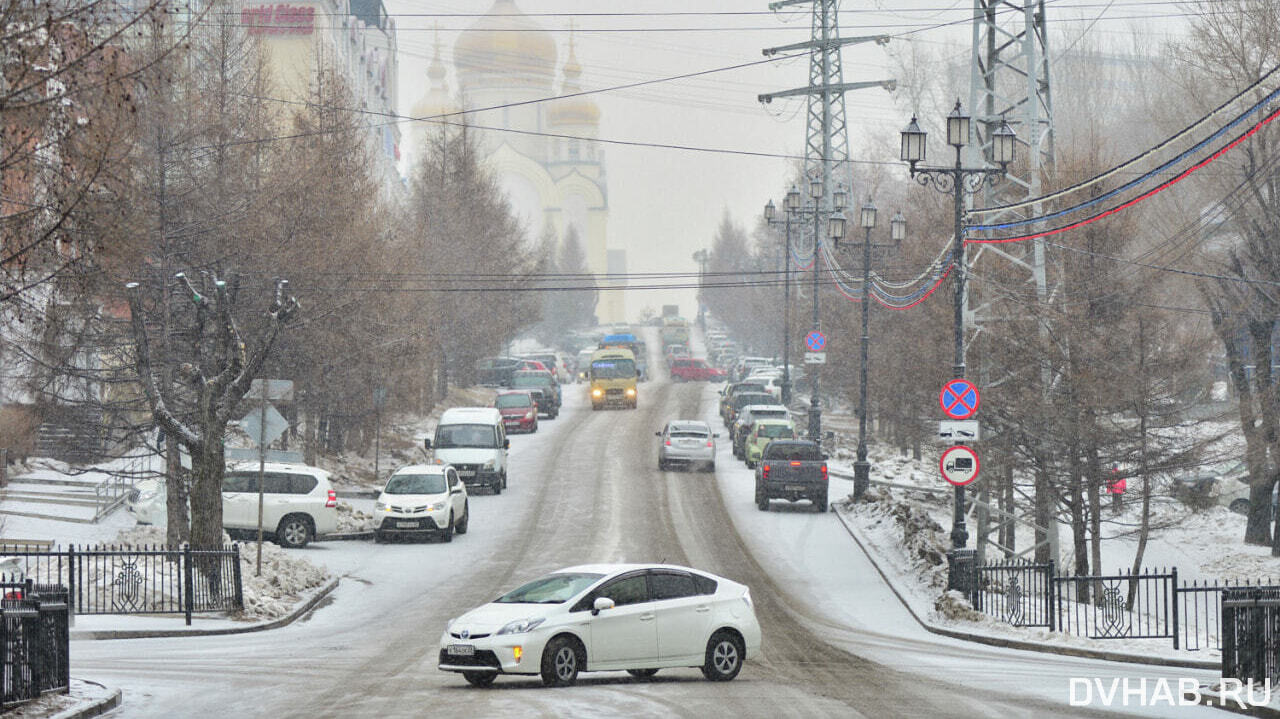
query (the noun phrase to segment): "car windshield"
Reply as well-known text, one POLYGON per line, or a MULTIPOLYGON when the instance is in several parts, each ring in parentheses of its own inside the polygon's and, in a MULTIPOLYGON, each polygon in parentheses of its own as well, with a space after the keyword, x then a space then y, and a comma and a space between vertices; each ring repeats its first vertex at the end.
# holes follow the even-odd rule
POLYGON ((556 573, 530 582, 496 599, 493 603, 512 603, 557 604, 566 602, 590 586, 605 575, 601 574, 586 573, 556 573))
POLYGON ((818 461, 822 459, 820 450, 815 445, 779 445, 775 443, 768 448, 769 458, 777 460, 818 461))
POLYGON ((766 394, 759 394, 751 393, 749 394, 740 394, 735 396, 735 405, 739 408, 755 404, 765 404, 774 401, 773 396, 766 394))
POLYGON ((497 446, 497 434, 494 427, 488 425, 474 424, 454 424, 437 426, 435 447, 443 449, 448 448, 493 448, 497 446))
POLYGON ((786 425, 776 424, 766 424, 758 427, 757 432, 757 437, 765 437, 773 439, 780 438, 794 438, 794 430, 790 427, 786 425))
POLYGON ((388 495, 416 495, 439 494, 446 492, 445 477, 441 474, 396 474, 389 479, 384 491, 388 495))
POLYGON ((527 375, 523 376, 517 374, 514 378, 513 386, 519 388, 537 388, 551 385, 551 377, 527 375))
POLYGON ((751 383, 749 384, 745 383, 743 384, 739 384, 735 390, 735 394, 739 394, 749 392, 764 392, 766 389, 765 385, 760 383, 751 383))
POLYGON ((532 406, 532 399, 528 394, 521 393, 515 394, 499 395, 496 399, 496 406, 499 408, 510 408, 527 407, 532 406))
POLYGON ((592 372, 595 377, 603 379, 621 379, 634 377, 636 373, 634 361, 627 359, 612 359, 610 360, 598 360, 592 363, 592 372))

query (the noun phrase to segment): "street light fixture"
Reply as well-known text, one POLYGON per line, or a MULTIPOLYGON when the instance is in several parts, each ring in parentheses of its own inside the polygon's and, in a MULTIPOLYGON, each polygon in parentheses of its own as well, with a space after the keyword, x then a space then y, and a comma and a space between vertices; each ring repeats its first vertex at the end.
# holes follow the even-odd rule
POLYGON ((845 209, 847 201, 847 192, 842 182, 836 189, 833 194, 833 208, 837 211, 842 211, 845 209))
POLYGON ((785 220, 776 220, 777 209, 771 198, 764 208, 764 216, 769 225, 785 224, 785 242, 782 255, 782 264, 784 279, 784 296, 783 311, 784 321, 781 340, 783 360, 783 377, 781 391, 781 399, 784 404, 789 404, 791 400, 791 389, 789 351, 790 333, 790 299, 791 261, 791 228, 792 220, 800 206, 800 191, 793 185, 784 198, 785 220))
MULTIPOLYGON (((965 377, 964 328, 964 304, 967 269, 963 236, 964 198, 977 192, 987 185, 994 185, 1006 172, 1008 164, 1015 159, 1016 135, 1004 120, 992 136, 992 158, 1000 167, 963 167, 961 159, 962 148, 969 143, 971 121, 958 100, 947 119, 947 143, 955 148, 955 166, 922 167, 917 164, 925 159, 927 135, 920 129, 915 115, 901 134, 901 160, 908 163, 911 177, 923 186, 930 186, 941 193, 953 195, 953 264, 955 273, 953 309, 954 316, 953 357, 953 376, 958 379, 965 377)), ((965 549, 968 537, 964 514, 965 488, 957 485, 954 492, 952 549, 949 553, 949 589, 957 589, 967 593, 971 590, 973 550, 965 549)))
POLYGON ((770 199, 764 209, 764 216, 767 221, 772 222, 774 221, 776 214, 776 207, 772 199, 770 199))
POLYGON ((801 202, 799 189, 793 184, 785 196, 784 205, 785 209, 790 212, 799 211, 801 202))

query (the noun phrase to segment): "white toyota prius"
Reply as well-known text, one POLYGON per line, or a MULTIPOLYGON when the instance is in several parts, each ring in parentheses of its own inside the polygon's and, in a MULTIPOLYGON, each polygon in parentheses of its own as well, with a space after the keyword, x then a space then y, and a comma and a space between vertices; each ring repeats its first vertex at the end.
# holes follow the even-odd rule
POLYGON ((671 565, 601 564, 566 568, 534 580, 449 622, 441 638, 438 669, 461 673, 472 686, 489 687, 499 674, 540 675, 546 686, 571 686, 581 671, 624 670, 637 677, 648 678, 662 668, 699 667, 709 681, 727 681, 736 677, 745 661, 759 654, 762 636, 748 588, 730 580, 693 569, 671 565))

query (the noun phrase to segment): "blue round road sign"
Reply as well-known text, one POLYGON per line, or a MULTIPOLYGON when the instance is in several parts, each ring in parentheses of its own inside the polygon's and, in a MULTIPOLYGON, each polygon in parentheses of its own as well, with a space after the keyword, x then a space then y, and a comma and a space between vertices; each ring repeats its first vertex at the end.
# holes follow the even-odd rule
POLYGON ((805 339, 806 344, 810 351, 819 352, 824 349, 826 342, 826 336, 821 332, 816 330, 809 333, 805 339))
POLYGON ((942 389, 939 399, 941 407, 948 417, 959 420, 967 419, 973 416, 976 412, 980 403, 980 395, 976 386, 967 379, 954 379, 945 384, 942 389))

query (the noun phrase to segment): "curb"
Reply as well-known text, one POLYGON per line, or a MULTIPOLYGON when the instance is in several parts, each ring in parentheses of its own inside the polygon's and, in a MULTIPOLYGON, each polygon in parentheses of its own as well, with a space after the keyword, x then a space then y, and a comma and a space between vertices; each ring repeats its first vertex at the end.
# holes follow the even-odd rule
POLYGON ((919 625, 928 632, 947 637, 1005 648, 1057 654, 1083 658, 1139 664, 1206 670, 1216 670, 1221 668, 1221 662, 1189 660, 1165 657, 1129 654, 1097 649, 1052 645, 1023 640, 998 637, 939 627, 923 620, 890 579, 875 557, 840 511, 835 511, 836 517, 875 568, 885 583, 919 625))
POLYGON ((303 603, 286 616, 267 622, 254 624, 243 627, 213 629, 149 630, 116 630, 86 631, 82 633, 73 633, 71 640, 100 640, 177 637, 215 636, 259 632, 287 626, 308 613, 338 586, 340 579, 335 577, 303 603))
MULTIPOLYGON (((111 689, 108 695, 80 706, 71 708, 54 715, 49 719, 86 719, 99 716, 121 705, 122 699, 121 689, 111 689)), ((107 689, 104 685, 87 680, 78 680, 87 684, 91 684, 107 689)))
POLYGON ((374 538, 374 530, 361 530, 363 531, 333 533, 322 535, 314 540, 316 542, 339 541, 362 540, 374 538))

